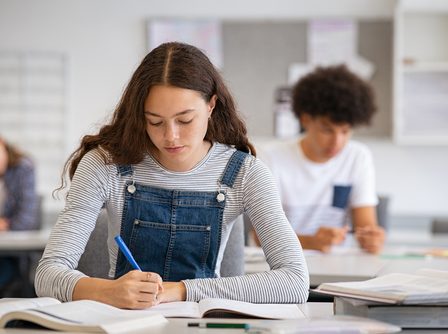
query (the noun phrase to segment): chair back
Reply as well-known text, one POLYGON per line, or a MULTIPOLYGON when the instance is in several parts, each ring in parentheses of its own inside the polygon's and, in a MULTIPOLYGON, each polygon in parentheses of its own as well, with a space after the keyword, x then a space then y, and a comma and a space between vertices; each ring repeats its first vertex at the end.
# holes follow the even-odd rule
POLYGON ((387 231, 389 228, 389 197, 384 195, 379 195, 378 198, 378 204, 376 208, 377 217, 378 225, 382 227, 387 231))
POLYGON ((96 225, 90 236, 84 252, 79 261, 77 269, 90 277, 108 278, 108 275, 110 267, 107 241, 108 233, 108 217, 106 209, 102 209, 96 223, 96 225))
POLYGON ((435 218, 431 223, 431 232, 434 234, 448 234, 448 218, 435 218))

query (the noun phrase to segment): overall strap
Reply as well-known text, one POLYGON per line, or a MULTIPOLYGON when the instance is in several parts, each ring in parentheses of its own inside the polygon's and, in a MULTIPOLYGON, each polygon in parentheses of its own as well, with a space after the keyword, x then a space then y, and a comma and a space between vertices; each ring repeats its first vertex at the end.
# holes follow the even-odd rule
POLYGON ((229 187, 233 187, 234 182, 243 163, 245 159, 249 154, 238 150, 236 150, 233 154, 229 160, 222 176, 220 180, 220 183, 225 185, 229 187))
POLYGON ((118 165, 118 171, 121 176, 130 175, 134 174, 133 173, 133 169, 131 165, 118 165))

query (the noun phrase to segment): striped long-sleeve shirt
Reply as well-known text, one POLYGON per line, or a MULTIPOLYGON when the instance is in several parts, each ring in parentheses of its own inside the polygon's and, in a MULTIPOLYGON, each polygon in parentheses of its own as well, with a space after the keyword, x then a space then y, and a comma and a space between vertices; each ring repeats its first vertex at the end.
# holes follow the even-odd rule
MULTIPOLYGON (((63 301, 71 300, 74 287, 79 279, 86 276, 75 269, 82 254, 104 203, 109 215, 108 242, 110 262, 110 277, 114 277, 118 249, 113 239, 114 235, 119 234, 124 200, 124 189, 126 182, 131 180, 141 184, 173 190, 216 191, 221 187, 218 182, 228 161, 235 149, 225 145, 215 143, 204 158, 193 169, 186 172, 175 172, 167 170, 149 155, 140 163, 134 166, 134 175, 121 176, 116 165, 106 164, 97 149, 88 152, 80 162, 73 178, 64 209, 52 231, 48 244, 37 268, 35 284, 37 295, 42 296, 51 296, 63 301)), ((271 271, 233 277, 225 277, 184 280, 188 301, 197 301, 206 297, 233 299, 257 303, 301 303, 307 301, 309 282, 308 271, 300 244, 283 211, 273 179, 268 169, 260 160, 250 156, 244 162, 232 188, 226 190, 226 206, 224 211, 221 240, 216 269, 218 276, 222 258, 234 219, 245 211, 258 235, 271 271)))

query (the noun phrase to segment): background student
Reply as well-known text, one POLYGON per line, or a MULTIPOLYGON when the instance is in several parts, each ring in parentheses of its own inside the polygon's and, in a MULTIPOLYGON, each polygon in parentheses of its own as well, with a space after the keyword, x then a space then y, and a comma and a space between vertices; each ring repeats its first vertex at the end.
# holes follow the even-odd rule
POLYGON ((371 253, 379 252, 384 242, 384 230, 378 226, 375 208, 378 202, 375 187, 374 167, 370 151, 365 145, 350 139, 354 127, 369 123, 373 114, 376 110, 373 91, 370 85, 352 73, 343 65, 324 68, 319 68, 301 79, 293 88, 292 97, 293 110, 305 134, 297 140, 282 143, 271 147, 262 152, 262 158, 271 170, 280 190, 282 204, 287 216, 305 249, 314 249, 326 252, 330 250, 333 245, 341 243, 350 229, 347 223, 350 217, 360 247, 371 253))
POLYGON ((301 303, 307 301, 309 281, 307 269, 300 244, 283 212, 274 181, 267 167, 253 156, 255 152, 246 135, 246 128, 235 108, 234 101, 220 75, 204 54, 195 47, 179 43, 165 43, 148 54, 134 73, 109 124, 102 127, 98 134, 86 136, 66 164, 71 180, 65 207, 54 228, 36 273, 36 291, 39 296, 51 296, 63 300, 92 299, 123 308, 144 308, 164 302, 183 300, 196 301, 208 297, 235 299, 258 303, 301 303), (250 216, 272 270, 246 276, 219 278, 219 268, 233 222, 244 211, 250 216), (109 221, 110 280, 87 277, 75 269, 103 205, 107 210, 109 221), (113 241, 116 234, 121 235, 143 271, 133 270, 113 241))
MULTIPOLYGON (((4 139, 0 137, 0 234, 7 231, 26 230, 30 230, 38 228, 39 221, 38 212, 38 197, 36 193, 35 182, 35 173, 34 166, 31 160, 4 139)), ((6 297, 10 292, 12 282, 17 280, 17 275, 19 274, 18 259, 14 257, 0 257, 0 297, 6 297)))

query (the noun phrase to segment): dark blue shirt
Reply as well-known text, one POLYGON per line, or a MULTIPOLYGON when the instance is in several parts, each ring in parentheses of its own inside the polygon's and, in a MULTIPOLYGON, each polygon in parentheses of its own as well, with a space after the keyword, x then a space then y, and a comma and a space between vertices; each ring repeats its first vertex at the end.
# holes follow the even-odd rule
POLYGON ((33 163, 28 158, 22 158, 18 165, 7 169, 6 173, 3 175, 6 191, 6 197, 4 205, 4 218, 8 219, 10 226, 10 230, 30 230, 39 228, 39 203, 38 196, 36 192, 35 181, 35 172, 33 163))

